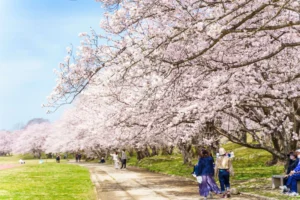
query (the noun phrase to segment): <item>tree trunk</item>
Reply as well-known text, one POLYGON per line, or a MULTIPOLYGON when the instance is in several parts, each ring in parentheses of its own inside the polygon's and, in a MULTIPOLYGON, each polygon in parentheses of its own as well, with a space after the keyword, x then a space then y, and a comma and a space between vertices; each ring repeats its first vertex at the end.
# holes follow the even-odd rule
POLYGON ((151 156, 155 156, 158 155, 157 149, 156 146, 150 146, 151 150, 151 156))
POLYGON ((279 157, 274 154, 272 154, 272 159, 266 163, 269 167, 270 166, 277 164, 279 160, 279 157))
POLYGON ((105 160, 107 160, 110 154, 110 151, 108 150, 106 151, 105 160))
POLYGON ((145 155, 143 150, 137 149, 136 148, 137 158, 138 162, 139 161, 143 159, 144 157, 145 159, 145 155))
POLYGON ((183 163, 186 164, 190 164, 191 166, 192 162, 191 164, 192 158, 192 145, 190 144, 184 143, 182 143, 178 145, 179 148, 182 154, 183 158, 183 163))
POLYGON ((145 157, 150 157, 150 153, 148 147, 145 147, 144 151, 143 149, 143 155, 144 153, 145 157))
MULTIPOLYGON (((241 132, 240 139, 242 142, 247 143, 247 132, 243 132, 245 131, 241 132)), ((252 136, 252 141, 254 141, 254 139, 252 136)))
POLYGON ((211 154, 212 152, 212 155, 217 155, 215 154, 219 151, 220 145, 220 141, 217 141, 213 143, 211 151, 212 150, 211 154))
POLYGON ((134 149, 133 148, 129 148, 128 151, 130 157, 133 157, 134 153, 134 149))
POLYGON ((92 151, 97 157, 98 158, 100 159, 103 155, 101 148, 100 150, 94 149, 96 150, 92 150, 92 151))
POLYGON ((199 146, 195 146, 195 151, 191 152, 193 153, 193 158, 197 158, 197 160, 201 152, 201 147, 199 146))
POLYGON ((164 145, 163 147, 162 145, 161 151, 161 155, 168 155, 168 147, 164 145))
POLYGON ((170 146, 168 149, 168 154, 171 155, 173 154, 174 146, 170 146))

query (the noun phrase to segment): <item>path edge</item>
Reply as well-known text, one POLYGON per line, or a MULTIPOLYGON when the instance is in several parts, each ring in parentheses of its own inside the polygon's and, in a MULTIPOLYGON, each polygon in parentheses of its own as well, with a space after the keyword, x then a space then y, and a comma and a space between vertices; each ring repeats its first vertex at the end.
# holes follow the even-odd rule
POLYGON ((240 192, 240 194, 247 196, 259 198, 261 200, 277 200, 277 199, 269 197, 267 197, 255 194, 251 193, 240 192))
MULTIPOLYGON (((140 169, 153 173, 155 173, 160 174, 172 177, 174 177, 191 181, 197 182, 196 179, 191 177, 191 178, 179 176, 177 175, 173 175, 167 174, 160 172, 156 172, 149 170, 148 169, 135 166, 128 165, 130 166, 128 167, 140 169)), ((260 199, 261 200, 277 200, 277 199, 269 197, 259 195, 251 193, 241 192, 239 192, 239 194, 251 197, 255 197, 260 199)), ((236 195, 235 195, 233 196, 238 196, 236 195)))

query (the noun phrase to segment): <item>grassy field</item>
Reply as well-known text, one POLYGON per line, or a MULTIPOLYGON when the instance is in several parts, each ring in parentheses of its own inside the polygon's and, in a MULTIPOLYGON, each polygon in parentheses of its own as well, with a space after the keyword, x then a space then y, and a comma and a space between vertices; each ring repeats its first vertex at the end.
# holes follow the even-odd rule
POLYGON ((0 170, 0 199, 10 200, 22 200, 26 199, 35 200, 61 200, 59 199, 68 200, 74 199, 83 200, 95 200, 96 196, 90 177, 89 173, 87 169, 76 165, 66 164, 65 161, 59 164, 55 163, 54 159, 47 160, 42 164, 38 164, 38 160, 26 160, 26 165, 20 165, 16 163, 20 157, 14 156, 16 157, 0 157, 0 165, 7 164, 17 164, 15 168, 0 170))
MULTIPOLYGON (((242 192, 252 193, 275 198, 280 200, 287 199, 294 199, 280 194, 280 190, 271 190, 271 176, 275 174, 284 174, 284 168, 283 164, 279 164, 274 166, 266 166, 266 162, 271 159, 271 154, 265 151, 255 149, 251 149, 235 144, 229 143, 223 146, 228 150, 233 150, 235 154, 235 157, 233 161, 235 176, 231 178, 232 187, 238 188, 242 192)), ((193 169, 191 166, 183 165, 182 159, 180 155, 173 155, 171 156, 157 156, 143 159, 139 162, 133 157, 129 158, 128 165, 135 166, 147 169, 150 171, 173 175, 181 176, 192 179, 191 173, 193 169)), ((192 163, 196 164, 198 160, 194 159, 192 163)))

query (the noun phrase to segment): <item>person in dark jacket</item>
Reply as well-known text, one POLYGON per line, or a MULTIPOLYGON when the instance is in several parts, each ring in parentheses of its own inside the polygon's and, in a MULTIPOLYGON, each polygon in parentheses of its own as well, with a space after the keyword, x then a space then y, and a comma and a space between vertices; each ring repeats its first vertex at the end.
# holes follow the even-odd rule
POLYGON ((196 169, 196 175, 197 177, 200 176, 202 177, 202 181, 203 182, 199 183, 199 192, 200 196, 204 196, 205 198, 206 199, 208 195, 211 195, 211 192, 215 192, 216 194, 220 194, 221 192, 216 183, 214 179, 214 169, 213 165, 214 161, 207 150, 203 150, 201 154, 201 156, 198 162, 198 166, 196 169))
POLYGON ((78 157, 78 162, 80 162, 82 157, 82 156, 79 152, 78 157))
MULTIPOLYGON (((287 191, 287 193, 286 194, 290 196, 297 196, 299 195, 297 189, 297 181, 300 181, 300 162, 298 162, 298 163, 295 169, 294 169, 289 173, 288 178, 286 185, 287 186, 283 186, 283 191, 284 193, 286 189, 287 191)), ((295 155, 297 155, 297 158, 300 159, 300 149, 299 149, 295 151, 295 155)))
POLYGON ((60 155, 58 153, 56 157, 56 162, 59 163, 60 163, 60 155))
POLYGON ((76 162, 80 161, 79 160, 79 157, 77 153, 75 156, 76 162))
POLYGON ((287 175, 284 180, 284 185, 286 185, 288 178, 288 174, 289 176, 290 172, 294 170, 298 164, 299 160, 294 153, 295 152, 291 152, 287 155, 289 158, 289 163, 286 173, 287 175))
POLYGON ((105 160, 103 156, 100 161, 100 163, 105 163, 105 160))
POLYGON ((294 152, 291 152, 288 154, 289 158, 289 165, 287 169, 287 173, 285 174, 290 174, 291 171, 295 169, 298 164, 299 160, 295 155, 294 152))

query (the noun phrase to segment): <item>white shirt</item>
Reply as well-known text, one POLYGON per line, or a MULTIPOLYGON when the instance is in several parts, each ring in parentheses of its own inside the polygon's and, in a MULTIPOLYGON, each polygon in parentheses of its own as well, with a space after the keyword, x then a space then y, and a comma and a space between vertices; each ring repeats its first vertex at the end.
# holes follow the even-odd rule
POLYGON ((122 155, 121 159, 127 159, 127 157, 125 151, 122 151, 122 155))
POLYGON ((111 154, 111 156, 112 156, 114 161, 118 161, 118 155, 116 154, 111 154))

